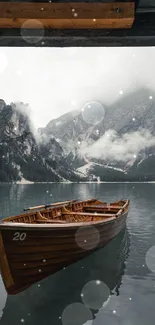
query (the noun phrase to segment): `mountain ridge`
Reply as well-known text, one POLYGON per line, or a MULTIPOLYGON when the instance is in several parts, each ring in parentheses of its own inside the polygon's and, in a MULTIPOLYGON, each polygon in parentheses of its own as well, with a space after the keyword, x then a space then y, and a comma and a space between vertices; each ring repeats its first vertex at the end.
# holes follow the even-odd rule
POLYGON ((8 106, 3 99, 0 99, 0 181, 19 181, 23 179, 36 182, 52 181, 56 182, 65 181, 93 181, 100 177, 101 181, 151 181, 155 180, 154 164, 155 160, 155 93, 147 88, 143 88, 131 93, 127 95, 120 95, 120 98, 113 104, 109 106, 103 106, 101 110, 98 109, 97 104, 93 104, 89 114, 89 110, 85 111, 80 109, 66 113, 59 117, 50 121, 44 128, 40 128, 36 132, 28 115, 28 104, 20 103, 12 103, 8 106), (94 114, 94 125, 93 119, 91 114, 94 114), (98 116, 100 120, 96 123, 98 116))

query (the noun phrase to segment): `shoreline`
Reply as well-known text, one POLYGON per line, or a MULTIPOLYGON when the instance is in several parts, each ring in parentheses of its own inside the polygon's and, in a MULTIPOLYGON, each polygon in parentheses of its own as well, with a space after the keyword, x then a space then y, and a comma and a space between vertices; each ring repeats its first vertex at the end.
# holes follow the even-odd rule
POLYGON ((97 185, 102 184, 131 184, 129 183, 133 184, 138 183, 136 184, 147 183, 155 183, 155 181, 117 181, 102 181, 98 182, 93 181, 89 181, 81 182, 83 181, 75 182, 68 181, 56 182, 35 182, 24 180, 26 181, 8 182, 0 182, 0 184, 9 184, 24 185, 41 184, 99 184, 97 185))

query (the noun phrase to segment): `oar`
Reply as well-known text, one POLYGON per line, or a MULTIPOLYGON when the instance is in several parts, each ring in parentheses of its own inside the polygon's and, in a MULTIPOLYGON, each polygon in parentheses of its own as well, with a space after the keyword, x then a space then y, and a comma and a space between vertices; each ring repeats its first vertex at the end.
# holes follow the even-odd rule
POLYGON ((33 210, 34 209, 47 208, 53 206, 57 206, 65 204, 68 204, 76 201, 78 200, 70 200, 72 201, 67 201, 54 203, 43 205, 31 207, 23 209, 23 211, 33 210))

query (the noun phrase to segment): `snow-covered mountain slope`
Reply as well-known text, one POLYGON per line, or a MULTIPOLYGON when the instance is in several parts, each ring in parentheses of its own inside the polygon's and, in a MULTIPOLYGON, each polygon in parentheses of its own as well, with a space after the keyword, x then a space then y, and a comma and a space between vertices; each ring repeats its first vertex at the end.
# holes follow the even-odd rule
POLYGON ((103 181, 122 181, 126 179, 126 172, 118 168, 113 167, 104 165, 98 163, 92 162, 90 162, 85 165, 81 167, 77 168, 77 171, 82 173, 86 175, 89 180, 97 180, 98 177, 100 177, 100 180, 103 181))
POLYGON ((82 180, 80 176, 70 168, 64 156, 63 150, 58 142, 53 138, 48 138, 48 141, 43 138, 38 137, 34 134, 33 127, 26 111, 26 105, 23 111, 24 105, 22 103, 7 105, 1 105, 2 99, 0 102, 0 181, 17 181, 24 179, 31 181, 49 181, 82 180))
POLYGON ((135 92, 125 96, 125 95, 119 97, 118 101, 109 107, 107 107, 103 104, 105 112, 104 118, 99 123, 95 125, 87 123, 86 119, 83 119, 82 109, 70 112, 59 117, 60 118, 55 119, 48 123, 46 127, 41 129, 41 132, 50 135, 52 134, 55 138, 57 138, 66 143, 66 147, 70 144, 70 140, 74 140, 74 147, 80 139, 84 138, 86 139, 89 135, 96 140, 103 135, 106 131, 110 129, 114 130, 121 134, 125 133, 129 131, 131 132, 136 131, 139 127, 148 129, 154 133, 155 133, 154 124, 155 126, 155 93, 147 89, 141 89, 135 92))
MULTIPOLYGON (((116 169, 120 169, 124 179, 124 172, 127 177, 141 177, 140 166, 138 163, 142 160, 148 159, 149 155, 155 153, 155 93, 149 89, 145 88, 126 95, 119 96, 118 101, 108 107, 104 105, 104 118, 96 124, 90 124, 88 115, 88 121, 84 118, 81 110, 72 112, 65 114, 57 119, 53 120, 44 128, 42 128, 41 133, 46 135, 55 137, 59 142, 62 147, 68 162, 72 168, 77 168, 78 172, 82 166, 82 170, 86 170, 88 166, 92 166, 91 163, 100 163, 111 175, 110 168, 115 175, 116 169), (137 175, 132 173, 136 165, 137 175)), ((94 170, 95 176, 98 172, 94 170)))
POLYGON ((66 155, 70 153, 74 153, 78 147, 81 141, 84 140, 87 135, 87 134, 92 132, 92 126, 88 127, 87 123, 83 120, 82 115, 80 111, 75 111, 64 114, 60 117, 49 122, 45 128, 39 129, 40 134, 43 134, 47 136, 47 137, 52 136, 58 141, 64 150, 66 154, 66 155))
POLYGON ((29 117, 28 106, 22 103, 12 103, 7 106, 3 99, 0 100, 0 181, 10 181, 24 179, 31 181, 76 181, 95 180, 98 176, 103 181, 155 180, 155 93, 147 89, 141 89, 130 94, 121 96, 116 103, 108 107, 102 104, 103 108, 100 112, 103 117, 98 119, 98 111, 94 105, 92 118, 92 109, 85 114, 81 109, 67 113, 54 120, 50 121, 45 128, 40 128, 37 132, 34 128, 29 117))

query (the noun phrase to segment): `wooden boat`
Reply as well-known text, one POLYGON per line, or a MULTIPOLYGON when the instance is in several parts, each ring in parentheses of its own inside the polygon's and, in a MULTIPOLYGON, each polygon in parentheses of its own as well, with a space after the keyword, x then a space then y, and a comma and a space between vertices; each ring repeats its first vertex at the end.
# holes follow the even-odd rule
MULTIPOLYGON (((91 254, 85 258, 57 273, 48 277, 41 282, 35 284, 26 290, 21 294, 16 295, 13 300, 11 295, 8 296, 5 307, 2 299, 0 305, 1 310, 3 309, 3 314, 2 325, 16 324, 18 319, 25 318, 24 315, 27 314, 33 310, 37 312, 37 319, 41 320, 44 314, 45 317, 43 323, 48 323, 47 319, 51 320, 51 309, 52 307, 52 324, 57 325, 62 325, 59 318, 62 314, 62 311, 69 305, 77 302, 77 298, 80 295, 85 284, 93 280, 99 280, 108 286, 111 295, 119 295, 120 288, 122 284, 122 278, 124 275, 126 267, 126 261, 128 257, 130 246, 130 237, 126 226, 103 250, 102 248, 91 254), (76 281, 71 280, 73 276, 76 281), (16 312, 12 312, 13 308, 16 312)), ((99 311, 91 309, 92 318, 96 319, 97 313, 99 311)), ((33 325, 35 323, 34 318, 29 317, 29 325, 33 325)), ((1 283, 0 289, 2 297, 4 288, 1 283)), ((103 303, 105 300, 102 293, 103 303)), ((63 325, 67 323, 64 321, 63 325)), ((26 324, 26 319, 24 324, 26 324)))
POLYGON ((64 202, 54 203, 48 206, 43 206, 28 208, 29 212, 19 215, 3 219, 0 225, 0 267, 3 280, 8 294, 16 294, 24 290, 33 284, 90 254, 95 250, 106 245, 124 228, 129 208, 130 200, 123 200, 108 204, 96 199, 89 199, 91 200, 81 201, 74 200, 64 202))

